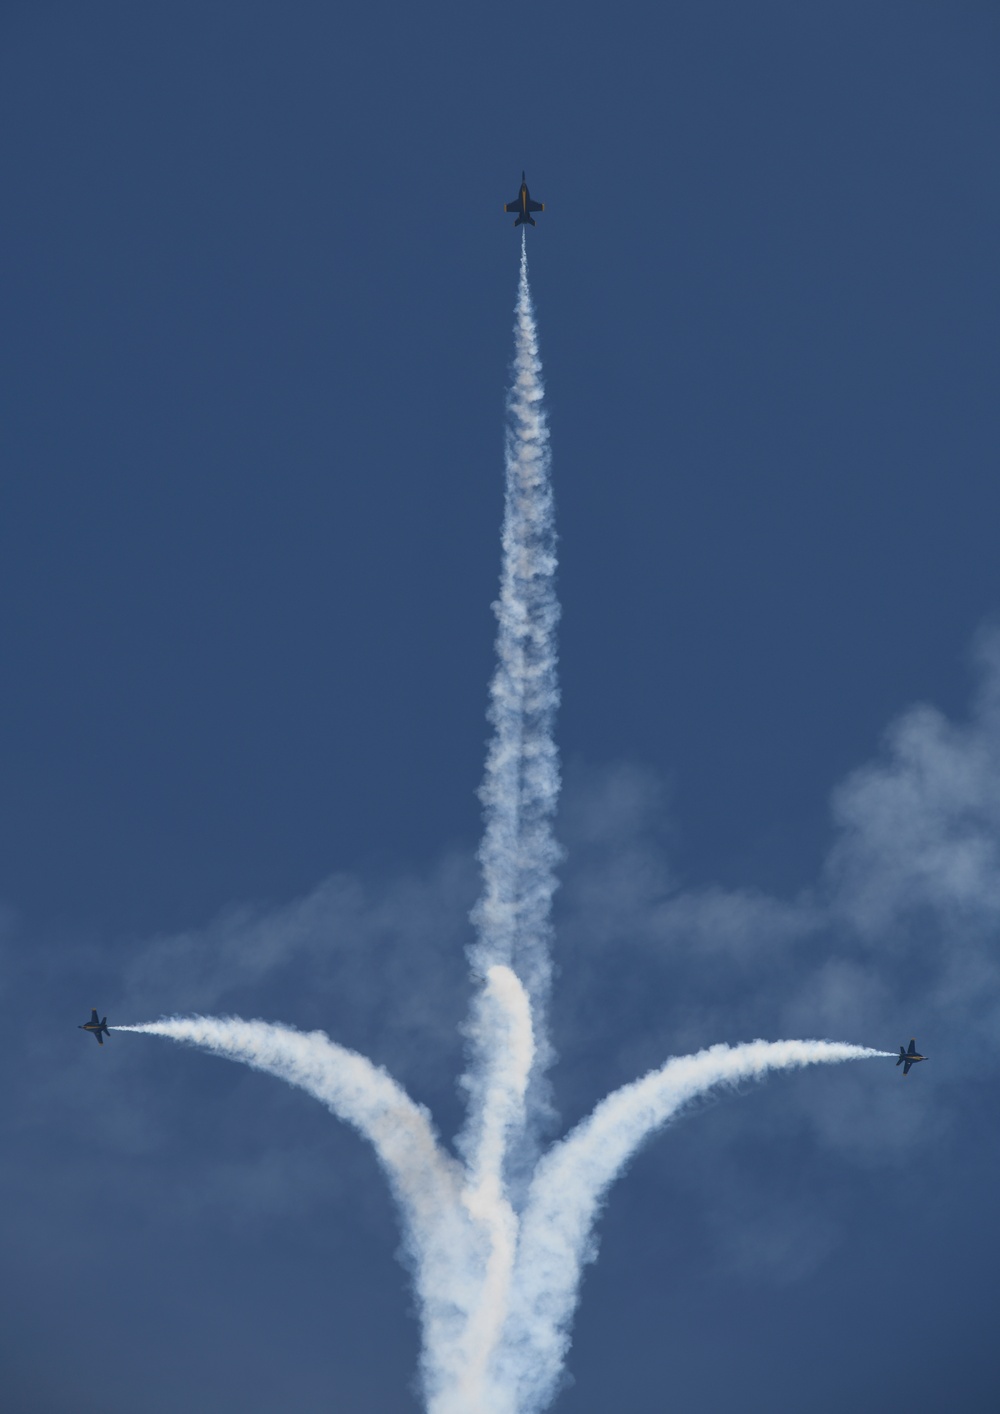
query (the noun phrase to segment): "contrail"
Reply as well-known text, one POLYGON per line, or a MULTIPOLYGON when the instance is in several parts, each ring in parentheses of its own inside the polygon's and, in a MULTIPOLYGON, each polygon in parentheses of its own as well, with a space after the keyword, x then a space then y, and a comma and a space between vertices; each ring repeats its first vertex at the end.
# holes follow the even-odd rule
MULTIPOLYGON (((551 1058, 545 1023, 551 979, 551 906, 560 852, 551 827, 561 781, 553 730, 558 700, 556 632, 560 611, 555 591, 556 541, 549 444, 537 331, 528 279, 526 244, 523 231, 515 325, 515 355, 507 403, 506 476, 500 597, 493 607, 498 621, 497 668, 491 684, 489 716, 493 728, 480 795, 484 808, 484 835, 479 853, 484 889, 473 916, 479 938, 469 954, 474 971, 484 974, 493 963, 512 967, 523 982, 531 1002, 536 1039, 528 1109, 539 1117, 550 1108, 541 1077, 551 1058)), ((478 1038, 474 1036, 473 1070, 493 1063, 478 1050, 478 1038)))
POLYGON ((468 954, 477 986, 468 1023, 467 1118, 454 1158, 440 1143, 429 1115, 385 1070, 325 1036, 256 1020, 196 1017, 110 1028, 173 1038, 261 1069, 309 1092, 371 1142, 397 1201, 420 1310, 422 1383, 427 1414, 540 1414, 555 1393, 565 1363, 583 1264, 596 1254, 595 1227, 607 1191, 645 1140, 704 1092, 783 1069, 894 1054, 830 1041, 756 1041, 678 1058, 608 1096, 564 1138, 538 1158, 541 1122, 552 1116, 544 1074, 552 1059, 546 1025, 551 976, 551 907, 560 852, 552 830, 560 776, 553 729, 559 694, 557 680, 554 510, 538 342, 522 237, 512 380, 507 402, 506 481, 496 672, 491 684, 489 718, 493 728, 483 782, 482 896, 472 915, 477 937, 468 954))
POLYGON ((492 1064, 479 1078, 469 1106, 478 1114, 474 1155, 464 1167, 442 1149, 429 1116, 385 1070, 319 1032, 306 1033, 258 1020, 210 1017, 173 1018, 153 1023, 114 1026, 111 1030, 156 1035, 192 1044, 271 1074, 312 1094, 338 1117, 355 1127, 372 1145, 386 1173, 403 1218, 404 1236, 420 1303, 423 1332, 422 1373, 428 1408, 435 1414, 464 1414, 493 1407, 488 1395, 490 1363, 505 1324, 517 1239, 517 1219, 505 1189, 502 1167, 510 1132, 523 1125, 525 1092, 533 1058, 530 1003, 516 975, 506 967, 490 967, 476 1012, 492 1064))
POLYGON ((569 1326, 577 1301, 582 1265, 595 1256, 594 1227, 606 1192, 644 1142, 694 1098, 717 1086, 759 1078, 769 1071, 894 1054, 831 1041, 792 1040, 773 1042, 759 1040, 736 1046, 716 1045, 690 1056, 669 1059, 664 1066, 608 1095, 569 1135, 553 1146, 537 1165, 523 1216, 514 1284, 515 1298, 506 1338, 506 1379, 516 1387, 515 1409, 524 1414, 544 1409, 555 1391, 570 1343, 569 1326))
POLYGON ((424 1382, 428 1390, 450 1382, 433 1357, 448 1357, 463 1326, 462 1305, 471 1305, 478 1294, 478 1283, 469 1284, 472 1242, 459 1197, 462 1181, 460 1165, 441 1148, 429 1116, 386 1071, 359 1054, 333 1042, 321 1031, 308 1033, 258 1020, 198 1016, 110 1028, 165 1037, 197 1046, 275 1076, 310 1093, 339 1118, 354 1126, 371 1144, 387 1176, 403 1219, 404 1239, 413 1268, 424 1328, 424 1382))
POLYGON ((517 1247, 518 1221, 504 1178, 505 1158, 513 1138, 522 1134, 525 1118, 525 1097, 535 1053, 530 1002, 517 976, 509 969, 495 964, 487 973, 485 989, 474 1003, 472 1035, 478 1040, 483 1062, 477 1073, 468 1078, 470 1124, 458 1143, 467 1148, 467 1175, 461 1198, 466 1210, 482 1229, 487 1244, 479 1295, 464 1332, 465 1364, 455 1406, 456 1414, 494 1406, 488 1395, 490 1366, 507 1320, 509 1295, 517 1247))

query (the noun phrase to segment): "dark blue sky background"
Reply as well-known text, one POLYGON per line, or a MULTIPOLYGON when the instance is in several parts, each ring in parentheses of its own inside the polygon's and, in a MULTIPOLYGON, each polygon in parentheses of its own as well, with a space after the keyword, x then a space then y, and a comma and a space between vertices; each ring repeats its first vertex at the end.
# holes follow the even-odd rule
POLYGON ((524 169, 546 212, 528 238, 549 397, 561 542, 565 885, 559 901, 558 1086, 566 1120, 664 1055, 715 1041, 795 1033, 894 1046, 914 1032, 933 1058, 903 1085, 888 1063, 792 1077, 704 1106, 651 1146, 613 1195, 584 1295, 561 1414, 880 1411, 889 1406, 990 1412, 1000 1401, 995 1311, 1000 881, 1000 648, 987 627, 1000 607, 997 389, 1000 372, 1000 12, 989 2, 444 5, 9 3, 0 14, 2 477, 0 484, 0 997, 10 1017, 2 1093, 0 1376, 12 1411, 413 1411, 416 1333, 390 1206, 369 1153, 313 1102, 273 1081, 146 1038, 114 1037, 102 1052, 72 1029, 96 1002, 115 1022, 211 1008, 317 1027, 387 1063, 453 1132, 484 739, 502 503, 502 418, 519 242, 502 210, 524 169))

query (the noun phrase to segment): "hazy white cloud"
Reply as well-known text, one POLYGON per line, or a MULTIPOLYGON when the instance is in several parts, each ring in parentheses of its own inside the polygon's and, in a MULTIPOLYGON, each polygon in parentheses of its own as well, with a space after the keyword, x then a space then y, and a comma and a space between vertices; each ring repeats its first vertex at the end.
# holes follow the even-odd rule
POLYGON ((933 706, 919 705, 904 713, 889 729, 880 758, 850 775, 834 794, 833 813, 837 837, 825 871, 833 909, 862 935, 882 946, 894 941, 905 943, 905 925, 926 910, 963 930, 995 926, 1000 919, 1000 740, 1000 637, 994 633, 980 638, 977 655, 983 681, 969 722, 951 723, 933 706))
POLYGON ((281 906, 233 905, 202 929, 123 942, 113 951, 123 962, 114 979, 114 1012, 120 1020, 184 1012, 235 1009, 243 1005, 305 1025, 336 1023, 383 1060, 426 1077, 437 1068, 440 1050, 457 1051, 457 1026, 467 1007, 468 985, 462 954, 471 936, 468 916, 478 882, 472 857, 451 853, 421 875, 413 872, 370 880, 338 873, 301 898, 281 906))

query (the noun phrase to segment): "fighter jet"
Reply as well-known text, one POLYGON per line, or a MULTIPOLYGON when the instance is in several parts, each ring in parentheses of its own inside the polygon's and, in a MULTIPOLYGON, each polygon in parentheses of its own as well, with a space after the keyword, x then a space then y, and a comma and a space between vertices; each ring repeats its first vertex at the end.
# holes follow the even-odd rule
POLYGON ((896 1062, 897 1067, 902 1063, 904 1067, 903 1072, 904 1077, 908 1074, 910 1069, 913 1064, 926 1060, 926 1056, 917 1053, 915 1043, 915 1039, 911 1038, 910 1044, 908 1050, 905 1050, 901 1044, 899 1057, 896 1062))
POLYGON ((103 1045, 102 1033, 109 1036, 106 1016, 99 1020, 97 1010, 92 1008, 92 1014, 90 1022, 84 1024, 78 1027, 78 1029, 83 1029, 95 1035, 99 1045, 103 1045))
POLYGON ((527 223, 535 227, 536 223, 530 213, 544 210, 544 204, 531 200, 525 178, 525 174, 522 170, 522 182, 518 197, 512 202, 504 205, 505 213, 518 213, 514 227, 527 223))

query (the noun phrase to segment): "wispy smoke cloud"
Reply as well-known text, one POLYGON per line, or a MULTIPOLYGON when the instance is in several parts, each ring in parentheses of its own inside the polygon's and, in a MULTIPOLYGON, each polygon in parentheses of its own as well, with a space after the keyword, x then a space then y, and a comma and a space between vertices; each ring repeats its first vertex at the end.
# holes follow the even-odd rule
POLYGON ((473 914, 478 936, 469 957, 478 985, 465 1031, 471 1058, 463 1080, 469 1114, 454 1157, 443 1148, 427 1112, 381 1067, 320 1033, 229 1017, 189 1017, 118 1028, 176 1039, 268 1072, 313 1095, 372 1144, 398 1203, 421 1314, 423 1383, 428 1414, 538 1414, 552 1398, 564 1364, 583 1264, 596 1253, 594 1228, 608 1189, 644 1141, 700 1094, 779 1070, 887 1054, 831 1041, 756 1041, 736 1047, 721 1045, 673 1060, 603 1099, 588 1118, 535 1162, 542 1122, 551 1112, 543 1075, 552 1058, 547 1026, 551 973, 551 907, 560 852, 551 828, 560 785, 553 726, 558 697, 556 662, 555 530, 548 439, 537 335, 522 241, 512 384, 509 396, 501 591, 496 607, 498 667, 491 686, 490 717, 493 728, 483 786, 482 896, 473 914))

